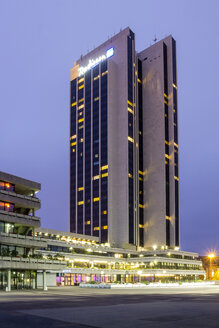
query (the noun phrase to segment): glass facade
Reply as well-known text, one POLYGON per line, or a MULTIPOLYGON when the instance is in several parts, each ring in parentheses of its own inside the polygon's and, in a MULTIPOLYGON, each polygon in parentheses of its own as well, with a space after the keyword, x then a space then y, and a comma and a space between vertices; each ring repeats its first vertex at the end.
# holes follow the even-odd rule
MULTIPOLYGON (((35 289, 36 287, 36 273, 35 271, 25 270, 12 270, 11 273, 11 288, 12 290, 21 289, 35 289)), ((7 271, 5 270, 0 270, 0 290, 5 290, 7 286, 7 271)))
POLYGON ((100 99, 99 88, 100 90, 99 81, 100 83, 99 74, 99 64, 93 70, 93 138, 92 142, 93 146, 93 159, 92 163, 93 175, 93 235, 95 236, 99 236, 100 223, 99 222, 99 215, 100 207, 99 209, 100 189, 100 179, 94 179, 94 177, 99 176, 100 170, 100 149, 99 151, 100 145, 100 122, 99 107, 100 99))
POLYGON ((168 101, 168 76, 167 55, 167 47, 165 43, 163 43, 163 62, 164 68, 163 66, 164 72, 164 101, 165 131, 165 168, 166 190, 166 245, 170 247, 170 181, 169 164, 170 166, 169 159, 170 154, 169 147, 169 122, 168 101))
POLYGON ((14 212, 14 204, 6 202, 0 201, 0 210, 6 211, 9 212, 14 212))
POLYGON ((179 194, 179 166, 178 151, 179 147, 178 146, 178 119, 177 117, 178 113, 177 102, 177 82, 176 61, 176 43, 174 39, 172 39, 172 52, 173 74, 173 110, 174 132, 174 167, 175 173, 174 171, 175 187, 175 242, 176 246, 179 246, 179 194))
POLYGON ((77 82, 77 91, 78 95, 77 108, 77 233, 82 234, 83 234, 84 223, 83 218, 84 203, 83 190, 83 185, 84 177, 83 173, 84 163, 84 152, 83 148, 84 142, 84 78, 80 78, 77 82))
POLYGON ((85 75, 85 190, 84 195, 85 193, 85 234, 87 235, 91 235, 91 199, 92 201, 91 192, 91 183, 92 179, 91 170, 91 119, 91 71, 88 71, 85 75))
POLYGON ((144 246, 144 205, 143 184, 143 178, 144 176, 143 171, 144 171, 143 164, 143 118, 142 97, 142 63, 138 58, 138 107, 139 123, 138 127, 139 131, 138 130, 139 137, 138 135, 139 141, 139 172, 138 176, 139 180, 138 189, 139 209, 138 208, 139 216, 139 246, 144 246))
POLYGON ((108 104, 107 99, 108 91, 107 93, 108 88, 108 84, 107 80, 108 76, 107 67, 107 61, 101 62, 101 122, 101 178, 101 217, 101 242, 108 242, 108 116, 108 104))
POLYGON ((135 107, 134 109, 133 82, 133 48, 132 44, 134 39, 134 33, 130 31, 130 35, 127 38, 127 49, 128 65, 127 69, 128 71, 128 104, 133 112, 128 111, 128 187, 129 193, 128 191, 129 215, 129 243, 134 245, 134 233, 135 229, 134 224, 134 141, 134 113, 135 107))
POLYGON ((13 192, 15 191, 15 185, 7 182, 1 181, 0 182, 0 190, 3 190, 13 192))
POLYGON ((76 91, 76 84, 77 82, 75 78, 71 83, 71 99, 70 120, 70 231, 72 232, 76 232, 76 145, 77 141, 76 130, 76 118, 77 106, 76 91))
POLYGON ((108 166, 107 143, 108 143, 107 94, 108 82, 107 59, 91 69, 87 71, 83 77, 79 77, 71 82, 71 126, 70 149, 70 168, 71 172, 70 189, 70 231, 100 237, 102 242, 107 242, 108 238, 108 166))

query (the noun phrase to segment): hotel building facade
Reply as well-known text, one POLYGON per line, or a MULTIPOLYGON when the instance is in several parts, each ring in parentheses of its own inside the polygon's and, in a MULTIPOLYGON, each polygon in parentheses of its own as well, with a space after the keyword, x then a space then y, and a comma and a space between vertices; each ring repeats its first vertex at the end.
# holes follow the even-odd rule
POLYGON ((135 34, 127 28, 79 59, 71 70, 70 146, 70 232, 98 237, 102 243, 108 243, 112 246, 133 249, 158 247, 171 248, 179 247, 179 188, 178 155, 177 100, 176 59, 176 47, 175 40, 170 36, 137 54, 135 47, 135 34))

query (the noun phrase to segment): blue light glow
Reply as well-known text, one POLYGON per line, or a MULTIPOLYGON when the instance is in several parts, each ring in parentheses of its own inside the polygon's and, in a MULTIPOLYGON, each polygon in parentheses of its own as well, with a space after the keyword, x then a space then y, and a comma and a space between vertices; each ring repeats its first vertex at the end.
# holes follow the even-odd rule
POLYGON ((111 48, 106 51, 106 57, 108 58, 114 55, 114 48, 113 47, 111 48))

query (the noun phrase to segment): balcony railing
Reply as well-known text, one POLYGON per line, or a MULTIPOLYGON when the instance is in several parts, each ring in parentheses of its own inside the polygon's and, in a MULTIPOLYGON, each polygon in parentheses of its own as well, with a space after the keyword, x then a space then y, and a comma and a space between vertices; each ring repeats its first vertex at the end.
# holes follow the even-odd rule
POLYGON ((32 196, 28 196, 21 194, 17 194, 19 193, 4 190, 0 190, 0 193, 7 195, 14 196, 12 197, 17 197, 23 199, 25 199, 31 201, 36 202, 40 204, 40 200, 36 197, 32 196))
POLYGON ((59 264, 67 266, 67 262, 66 261, 56 260, 39 259, 33 258, 14 257, 9 256, 0 256, 0 261, 9 261, 25 263, 31 263, 48 264, 59 264))
POLYGON ((13 216, 15 217, 29 220, 40 221, 40 218, 35 216, 27 215, 19 213, 14 212, 10 212, 2 210, 0 210, 0 214, 13 216))

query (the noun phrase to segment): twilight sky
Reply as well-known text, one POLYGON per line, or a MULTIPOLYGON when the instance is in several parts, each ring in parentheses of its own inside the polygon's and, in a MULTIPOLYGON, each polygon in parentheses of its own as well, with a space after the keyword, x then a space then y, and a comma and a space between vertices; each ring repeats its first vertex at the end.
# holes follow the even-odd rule
POLYGON ((0 137, 1 143, 1 163, 0 170, 40 182, 43 186, 39 195, 43 207, 38 213, 41 218, 43 227, 68 230, 69 200, 69 87, 70 69, 78 58, 103 42, 122 28, 129 26, 136 35, 136 47, 139 52, 152 44, 155 34, 159 40, 171 33, 177 42, 178 82, 180 180, 181 236, 181 249, 205 254, 208 250, 219 249, 219 150, 218 146, 219 132, 218 126, 219 116, 219 1, 215 0, 177 0, 108 0, 0 0, 0 99, 1 121, 0 137))

